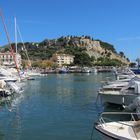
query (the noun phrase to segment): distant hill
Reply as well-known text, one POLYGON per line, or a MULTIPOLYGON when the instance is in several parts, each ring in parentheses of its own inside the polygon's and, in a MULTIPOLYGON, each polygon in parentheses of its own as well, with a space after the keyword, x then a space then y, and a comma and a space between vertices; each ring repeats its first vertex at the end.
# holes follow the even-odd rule
MULTIPOLYGON (((100 40, 95 40, 89 36, 69 36, 63 37, 62 35, 62 37, 55 39, 46 39, 41 42, 26 42, 24 43, 29 55, 30 59, 35 60, 39 60, 50 59, 54 53, 63 53, 75 55, 77 51, 82 52, 84 52, 88 54, 91 59, 91 57, 93 58, 97 60, 97 59, 102 58, 115 59, 122 62, 122 63, 129 64, 128 58, 126 58, 123 52, 117 53, 117 52, 114 47, 114 46, 106 42, 104 42, 100 40)), ((23 59, 26 59, 25 52, 23 48, 23 44, 22 43, 18 43, 18 51, 22 56, 23 59)), ((1 49, 1 51, 6 51, 7 49, 7 47, 3 48, 5 49, 1 49)), ((12 45, 15 50, 15 44, 13 43, 12 45)))

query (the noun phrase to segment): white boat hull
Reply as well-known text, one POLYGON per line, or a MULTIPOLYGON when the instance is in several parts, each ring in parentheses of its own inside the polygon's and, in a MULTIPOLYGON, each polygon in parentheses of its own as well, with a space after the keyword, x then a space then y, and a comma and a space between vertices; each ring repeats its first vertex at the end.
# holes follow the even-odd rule
POLYGON ((115 138, 112 136, 107 135, 106 132, 102 131, 97 128, 95 129, 97 130, 99 135, 101 138, 101 140, 114 140, 114 139, 118 140, 119 139, 115 138))
POLYGON ((130 94, 126 95, 120 94, 115 95, 117 94, 100 94, 101 101, 104 105, 104 103, 109 103, 122 105, 123 104, 128 105, 133 102, 133 101, 137 96, 138 98, 138 95, 130 94))
MULTIPOLYGON (((121 133, 121 129, 119 131, 119 127, 116 125, 115 124, 113 128, 113 124, 111 127, 112 127, 112 132, 107 129, 108 128, 108 124, 107 123, 105 127, 103 124, 103 127, 98 125, 96 126, 95 127, 95 128, 99 133, 102 139, 105 140, 140 140, 136 138, 134 133, 132 129, 129 136, 127 131, 129 131, 129 128, 126 129, 126 131, 123 131, 123 129, 121 133), (114 127, 116 130, 114 131, 114 127)), ((122 125, 121 123, 120 127, 120 129, 122 125)))

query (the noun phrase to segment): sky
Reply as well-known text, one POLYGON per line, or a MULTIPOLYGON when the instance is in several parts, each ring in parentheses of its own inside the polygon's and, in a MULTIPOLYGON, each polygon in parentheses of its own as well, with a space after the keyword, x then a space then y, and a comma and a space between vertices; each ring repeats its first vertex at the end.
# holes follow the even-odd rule
MULTIPOLYGON (((118 52, 123 51, 128 58, 132 61, 136 61, 136 58, 140 57, 140 7, 139 9, 140 4, 140 0, 0 0, 0 7, 3 14, 11 42, 14 42, 14 16, 17 20, 17 24, 19 28, 24 42, 38 42, 42 41, 47 38, 50 39, 57 38, 62 36, 73 35, 80 36, 85 35, 89 35, 95 39, 99 39, 105 42, 112 44, 118 52)), ((0 46, 7 44, 7 39, 3 27, 1 19, 0 20, 0 46)), ((21 41, 18 35, 18 41, 21 41)))

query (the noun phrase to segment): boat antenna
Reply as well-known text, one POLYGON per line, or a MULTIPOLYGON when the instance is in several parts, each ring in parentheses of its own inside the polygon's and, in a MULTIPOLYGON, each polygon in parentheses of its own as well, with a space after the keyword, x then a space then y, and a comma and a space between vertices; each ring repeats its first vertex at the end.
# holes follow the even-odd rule
POLYGON ((0 14, 2 21, 2 23, 4 27, 5 32, 7 37, 8 43, 10 47, 11 55, 12 53, 13 58, 17 71, 20 78, 21 79, 19 68, 17 64, 14 52, 11 44, 10 39, 7 28, 5 23, 3 13, 2 15, 2 11, 0 8, 0 14))

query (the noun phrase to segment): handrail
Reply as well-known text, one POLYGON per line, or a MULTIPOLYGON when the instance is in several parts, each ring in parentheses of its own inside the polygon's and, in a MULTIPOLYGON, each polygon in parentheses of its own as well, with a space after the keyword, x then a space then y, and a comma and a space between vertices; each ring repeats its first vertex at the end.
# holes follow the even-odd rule
MULTIPOLYGON (((140 115, 140 113, 136 113, 126 112, 102 112, 100 115, 99 119, 98 119, 100 126, 101 124, 103 128, 103 124, 106 125, 106 121, 110 121, 113 122, 113 120, 106 117, 103 117, 103 115, 131 115, 131 120, 136 121, 133 115, 140 115)), ((133 125, 126 124, 125 122, 121 121, 115 121, 116 123, 124 125, 131 127, 134 133, 137 140, 138 140, 137 133, 136 133, 133 125)))
POLYGON ((129 114, 128 115, 134 114, 132 115, 140 115, 140 113, 127 112, 102 112, 101 115, 109 115, 107 114, 112 115, 117 114, 121 115, 119 114, 125 115, 129 114))
POLYGON ((134 126, 131 126, 137 140, 138 140, 138 138, 134 128, 134 126))
MULTIPOLYGON (((110 121, 111 121, 113 120, 105 117, 101 117, 103 118, 99 119, 101 125, 102 122, 105 126, 106 122, 105 120, 110 121)), ((121 124, 132 127, 133 126, 125 123, 122 122, 124 121, 116 121, 116 123, 121 124)))

